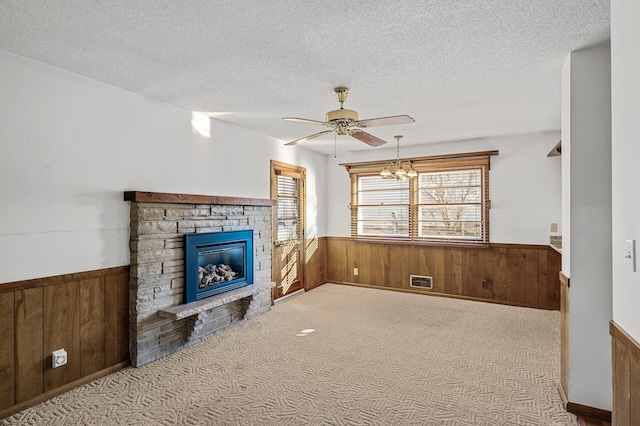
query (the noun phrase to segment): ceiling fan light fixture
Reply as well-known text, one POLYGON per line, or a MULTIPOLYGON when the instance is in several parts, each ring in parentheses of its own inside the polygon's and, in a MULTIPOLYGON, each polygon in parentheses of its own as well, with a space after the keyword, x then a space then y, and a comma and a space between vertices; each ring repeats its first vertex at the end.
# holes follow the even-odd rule
POLYGON ((407 176, 410 178, 415 178, 419 175, 413 167, 411 163, 409 163, 410 168, 408 172, 407 171, 407 176))

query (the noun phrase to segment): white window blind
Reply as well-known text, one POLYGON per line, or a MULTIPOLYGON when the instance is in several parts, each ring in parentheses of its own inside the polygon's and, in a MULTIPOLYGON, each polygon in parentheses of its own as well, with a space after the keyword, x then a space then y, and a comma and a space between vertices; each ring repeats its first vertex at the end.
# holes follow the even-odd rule
POLYGON ((384 179, 378 176, 364 176, 358 178, 355 212, 356 216, 355 224, 352 220, 352 227, 356 227, 357 235, 370 236, 409 236, 410 227, 409 223, 410 193, 409 181, 399 181, 384 179))
POLYGON ((278 242, 282 242, 286 241, 299 239, 301 234, 300 205, 300 179, 281 175, 277 175, 277 210, 278 232, 278 242))

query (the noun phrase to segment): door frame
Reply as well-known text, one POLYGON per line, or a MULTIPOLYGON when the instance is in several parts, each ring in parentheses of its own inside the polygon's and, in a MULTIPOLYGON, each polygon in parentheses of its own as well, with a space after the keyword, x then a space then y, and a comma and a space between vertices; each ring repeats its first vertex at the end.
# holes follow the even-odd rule
MULTIPOLYGON (((270 198, 277 201, 277 174, 281 174, 300 179, 301 184, 300 191, 300 262, 299 266, 301 286, 304 291, 306 291, 306 286, 304 280, 304 272, 306 252, 306 168, 274 160, 270 160, 270 198)), ((275 246, 278 234, 277 208, 277 202, 272 208, 272 257, 271 261, 272 271, 272 281, 276 282, 276 286, 272 290, 272 304, 275 299, 277 289, 277 282, 276 277, 277 273, 277 262, 275 246)))

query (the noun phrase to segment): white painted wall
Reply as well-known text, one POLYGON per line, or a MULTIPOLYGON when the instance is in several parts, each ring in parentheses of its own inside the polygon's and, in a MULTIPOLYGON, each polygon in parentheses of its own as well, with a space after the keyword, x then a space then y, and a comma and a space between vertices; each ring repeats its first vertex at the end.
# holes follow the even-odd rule
POLYGON ((640 194, 639 187, 640 159, 640 57, 640 33, 637 22, 640 11, 640 3, 636 0, 611 0, 611 56, 612 78, 612 193, 613 218, 612 249, 613 279, 613 319, 633 337, 636 341, 640 341, 640 264, 636 259, 636 272, 627 271, 624 260, 624 244, 626 239, 635 239, 637 254, 640 253, 640 194))
MULTIPOLYGON (((611 380, 611 350, 608 324, 612 317, 611 214, 611 83, 610 48, 608 42, 576 51, 571 53, 563 74, 563 96, 570 96, 570 114, 562 117, 563 162, 566 186, 566 173, 570 182, 563 193, 564 201, 563 211, 568 219, 563 225, 565 235, 569 234, 570 246, 564 248, 562 255, 570 258, 569 321, 569 371, 568 398, 571 402, 611 411, 612 405, 611 380)), ((564 98, 563 107, 568 102, 564 98)))
POLYGON ((269 171, 271 159, 307 167, 307 190, 310 215, 307 230, 321 236, 326 232, 325 212, 326 200, 325 176, 327 157, 298 147, 284 147, 281 142, 218 120, 212 120, 212 138, 208 139, 192 132, 190 111, 153 100, 74 74, 5 52, 0 50, 0 227, 0 283, 129 264, 129 204, 123 201, 123 191, 134 190, 263 198, 270 198, 269 171))
MULTIPOLYGON (((550 223, 558 223, 561 233, 561 157, 547 157, 548 153, 560 139, 560 132, 540 133, 431 144, 415 145, 401 146, 401 157, 423 156, 493 150, 499 150, 499 155, 491 157, 490 186, 490 197, 492 204, 490 215, 490 241, 500 243, 549 244, 550 223)), ((330 160, 327 165, 328 188, 330 192, 327 224, 328 236, 350 236, 349 204, 350 200, 350 182, 346 170, 339 163, 387 159, 396 159, 395 141, 387 143, 392 147, 341 155, 336 161, 330 160)))
POLYGON ((561 128, 561 133, 563 137, 561 163, 562 175, 561 179, 562 185, 562 228, 568 231, 563 233, 562 240, 563 246, 562 255, 562 271, 564 275, 570 278, 571 233, 569 232, 571 223, 571 188, 570 184, 571 170, 571 164, 570 160, 571 154, 571 120, 566 118, 571 116, 571 58, 569 54, 561 72, 561 115, 562 119, 561 128))

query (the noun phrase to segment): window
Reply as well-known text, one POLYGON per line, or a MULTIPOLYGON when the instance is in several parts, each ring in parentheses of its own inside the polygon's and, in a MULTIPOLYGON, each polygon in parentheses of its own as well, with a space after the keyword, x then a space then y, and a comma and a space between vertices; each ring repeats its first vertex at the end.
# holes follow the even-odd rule
POLYGON ((476 241, 483 241, 482 204, 483 199, 482 182, 482 168, 472 168, 460 170, 448 170, 419 173, 417 180, 417 219, 418 237, 424 238, 470 239, 476 241))
POLYGON ((365 176, 357 177, 357 235, 366 236, 409 236, 409 223, 410 195, 409 181, 400 181, 384 179, 379 176, 365 176))
POLYGON ((418 175, 415 179, 406 180, 384 179, 378 175, 385 162, 355 163, 345 165, 351 177, 351 234, 355 237, 391 239, 418 241, 443 241, 471 243, 485 243, 489 241, 488 225, 489 221, 488 176, 490 155, 496 155, 497 151, 483 153, 459 154, 448 156, 412 158, 403 160, 411 162, 418 175))

